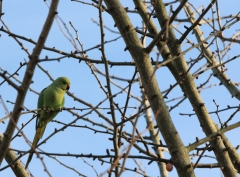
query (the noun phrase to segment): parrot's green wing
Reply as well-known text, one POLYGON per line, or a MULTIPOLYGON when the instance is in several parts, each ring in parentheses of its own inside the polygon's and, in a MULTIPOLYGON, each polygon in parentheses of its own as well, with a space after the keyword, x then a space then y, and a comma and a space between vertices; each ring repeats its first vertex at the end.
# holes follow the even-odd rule
MULTIPOLYGON (((42 137, 47 124, 54 118, 63 107, 64 105, 64 94, 70 87, 70 81, 68 78, 64 77, 60 77, 57 79, 50 85, 41 92, 38 99, 38 108, 43 108, 42 110, 38 111, 38 114, 36 124, 36 131, 34 139, 32 145, 32 149, 36 149, 35 148, 38 142, 42 137)), ((26 164, 25 168, 27 168, 32 158, 33 154, 34 153, 30 153, 26 164)))
MULTIPOLYGON (((38 109, 43 108, 44 102, 44 92, 46 89, 45 87, 41 92, 39 96, 38 101, 37 107, 38 109)), ((39 118, 41 111, 38 111, 38 113, 36 121, 36 128, 37 130, 37 126, 38 124, 39 118)))

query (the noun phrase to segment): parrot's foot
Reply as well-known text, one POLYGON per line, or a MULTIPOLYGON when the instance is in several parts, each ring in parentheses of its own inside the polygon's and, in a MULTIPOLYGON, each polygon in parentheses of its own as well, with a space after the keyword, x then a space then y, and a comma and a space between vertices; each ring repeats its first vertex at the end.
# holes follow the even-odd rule
POLYGON ((50 108, 47 108, 43 106, 43 108, 42 109, 46 112, 48 113, 54 111, 50 108))
POLYGON ((54 110, 50 108, 47 108, 43 106, 42 109, 43 110, 48 113, 52 112, 57 111, 61 112, 63 109, 63 108, 56 109, 54 110))
POLYGON ((50 108, 47 108, 46 112, 49 112, 47 113, 54 111, 50 108))

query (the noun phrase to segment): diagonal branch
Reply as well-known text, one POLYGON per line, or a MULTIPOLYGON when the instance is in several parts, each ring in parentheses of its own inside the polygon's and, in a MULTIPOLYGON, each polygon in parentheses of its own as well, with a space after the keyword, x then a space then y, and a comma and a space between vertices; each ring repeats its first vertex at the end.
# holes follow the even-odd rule
MULTIPOLYGON (((214 76, 215 76, 220 80, 222 84, 226 87, 233 97, 236 97, 239 101, 240 99, 240 92, 234 83, 234 82, 231 81, 225 73, 221 72, 219 68, 217 67, 212 68, 212 69, 214 76)), ((228 152, 231 159, 235 167, 235 169, 236 167, 239 173, 240 171, 240 157, 238 153, 234 147, 230 143, 225 135, 222 136, 225 146, 229 148, 228 152)), ((216 60, 209 47, 205 46, 207 45, 203 43, 201 46, 201 50, 202 49, 204 54, 207 59, 208 63, 210 63, 213 65, 219 64, 218 63, 216 60)), ((195 22, 195 18, 193 14, 193 12, 188 4, 185 7, 185 11, 191 23, 194 23, 195 22)), ((199 43, 200 42, 204 40, 202 33, 202 32, 199 26, 197 26, 194 28, 194 32, 196 37, 199 43)), ((236 22, 239 21, 238 15, 236 15, 236 22)))
POLYGON ((109 12, 113 18, 125 42, 127 51, 128 49, 135 62, 142 81, 142 85, 148 98, 153 112, 158 123, 158 126, 172 155, 172 159, 176 165, 176 167, 182 176, 187 177, 191 177, 195 176, 189 160, 188 154, 178 133, 172 121, 167 107, 158 85, 156 77, 154 74, 154 70, 150 61, 148 53, 146 53, 144 48, 140 41, 132 24, 124 9, 118 0, 104 0, 109 10, 109 12))
MULTIPOLYGON (((240 92, 236 86, 233 81, 231 81, 225 73, 221 72, 219 68, 213 68, 212 70, 214 75, 219 79, 222 84, 226 87, 233 97, 236 97, 239 101, 240 99, 240 92)), ((203 43, 201 46, 201 50, 202 49, 204 54, 207 59, 208 62, 214 65, 218 63, 215 58, 210 49, 207 45, 203 43)), ((193 29, 194 31, 194 33, 198 41, 198 42, 202 42, 204 40, 203 33, 199 26, 197 26, 193 29)), ((191 23, 195 23, 196 20, 195 19, 193 12, 188 4, 185 7, 185 11, 191 23)), ((238 16, 239 15, 235 16, 238 17, 238 16)), ((222 30, 225 28, 221 29, 222 30)))
POLYGON ((177 15, 181 10, 187 2, 189 0, 183 0, 176 10, 174 11, 172 16, 171 16, 169 21, 167 21, 167 22, 160 32, 156 35, 152 42, 147 46, 149 47, 146 47, 146 52, 148 53, 152 52, 151 51, 157 43, 161 40, 163 40, 163 36, 167 29, 169 25, 171 25, 174 20, 177 16, 177 15))
MULTIPOLYGON (((208 6, 202 13, 196 21, 188 28, 187 29, 185 33, 183 34, 179 40, 180 45, 187 36, 199 23, 204 16, 210 9, 214 4, 216 1, 217 0, 213 0, 208 6)), ((182 2, 184 2, 183 0, 182 2)))
MULTIPOLYGON (((19 159, 17 160, 18 157, 17 156, 14 152, 13 150, 9 150, 6 155, 5 158, 5 159, 9 165, 10 164, 13 162, 15 162, 10 166, 14 173, 17 177, 28 177, 29 175, 23 166, 20 160, 19 159)), ((2 143, 3 137, 1 133, 0 134, 0 146, 2 143)))
POLYGON ((3 141, 0 148, 0 164, 2 163, 3 159, 8 151, 8 150, 13 133, 15 129, 15 125, 17 124, 22 110, 23 110, 23 106, 24 100, 28 90, 30 83, 31 83, 34 72, 36 66, 39 58, 39 56, 43 48, 48 35, 54 20, 54 18, 57 13, 58 0, 53 0, 45 23, 42 30, 35 48, 34 49, 32 53, 29 57, 29 62, 27 65, 26 71, 23 80, 22 84, 19 89, 17 97, 10 121, 9 122, 6 131, 5 130, 3 141))
MULTIPOLYGON (((201 126, 205 134, 209 135, 217 131, 218 129, 215 123, 209 115, 205 105, 199 94, 192 75, 188 71, 188 67, 185 60, 184 56, 180 55, 177 60, 173 60, 171 67, 169 65, 169 68, 176 79, 180 84, 179 84, 185 94, 188 98, 193 108, 196 113, 201 126)), ((219 166, 224 168, 223 172, 225 176, 230 176, 234 177, 237 176, 235 169, 227 153, 222 153, 222 149, 225 148, 224 142, 221 138, 217 138, 211 141, 211 145, 214 146, 214 152, 219 163, 219 166)), ((181 52, 181 48, 173 30, 171 24, 168 29, 169 39, 168 37, 167 45, 170 51, 172 57, 178 56, 181 52)), ((157 3, 155 7, 156 14, 159 22, 162 27, 164 26, 167 19, 169 18, 167 14, 166 9, 162 1, 163 0, 151 0, 156 3, 157 3)), ((232 148, 231 144, 229 144, 229 147, 232 148)), ((225 137, 225 135, 222 136, 225 137)))
POLYGON ((219 130, 216 132, 202 139, 197 141, 198 142, 193 143, 188 146, 187 147, 187 148, 189 152, 193 150, 197 147, 200 146, 200 145, 208 142, 212 139, 220 135, 220 137, 223 133, 239 127, 240 127, 240 122, 236 122, 238 123, 235 123, 219 130))

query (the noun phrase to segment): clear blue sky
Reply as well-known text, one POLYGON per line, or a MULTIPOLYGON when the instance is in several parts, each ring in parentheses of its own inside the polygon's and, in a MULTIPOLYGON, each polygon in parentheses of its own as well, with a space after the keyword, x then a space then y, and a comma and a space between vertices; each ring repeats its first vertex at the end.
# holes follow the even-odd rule
MULTIPOLYGON (((80 63, 74 59, 65 59, 60 62, 43 62, 39 64, 55 79, 60 76, 67 76, 71 81, 70 93, 95 106, 105 98, 103 91, 99 89, 99 85, 88 66, 83 61, 80 63)), ((107 148, 112 149, 112 142, 108 140, 111 136, 104 134, 94 134, 94 132, 85 128, 75 128, 69 127, 65 131, 58 133, 39 148, 46 152, 61 153, 86 154, 105 155, 107 148)), ((48 8, 44 1, 30 1, 32 0, 18 1, 9 0, 3 2, 3 12, 5 13, 2 18, 12 33, 37 41, 40 32, 48 12, 48 8)), ((75 37, 74 31, 67 22, 71 21, 77 30, 81 41, 86 49, 93 47, 100 43, 100 30, 98 26, 92 22, 91 18, 98 21, 98 10, 91 6, 65 0, 59 2, 58 12, 59 16, 64 20, 70 30, 72 35, 75 37)), ((196 137, 204 138, 204 135, 199 126, 196 116, 188 117, 179 116, 179 113, 192 113, 192 108, 188 101, 186 101, 171 112, 172 119, 185 145, 194 142, 196 137)), ((10 73, 15 72, 18 67, 20 62, 28 61, 28 56, 13 39, 3 32, 0 32, 0 67, 10 73)), ((216 107, 212 101, 214 98, 219 105, 219 109, 224 108, 228 105, 233 106, 239 106, 239 101, 231 97, 228 91, 222 86, 215 86, 210 89, 203 90, 201 94, 208 111, 215 111, 216 107)), ((68 166, 73 167, 81 173, 90 176, 96 176, 94 169, 85 163, 84 160, 95 168, 99 174, 109 169, 107 164, 101 165, 97 160, 76 158, 72 157, 56 157, 61 161, 68 166)), ((63 34, 55 21, 51 30, 45 46, 50 47, 55 47, 60 50, 68 52, 75 50, 72 45, 63 34)), ((106 51, 107 59, 113 61, 133 61, 128 52, 124 52, 125 46, 122 39, 119 39, 115 42, 106 44, 106 51)), ((62 166, 57 161, 43 155, 45 163, 52 176, 79 176, 76 172, 62 166)), ((51 82, 47 75, 37 67, 33 79, 34 83, 30 87, 38 92, 50 84, 51 82)), ((156 73, 161 91, 168 89, 170 84, 174 84, 175 80, 171 75, 167 68, 161 68, 156 73)), ((239 1, 235 0, 219 1, 221 15, 237 14, 239 10, 239 1)), ((110 75, 131 79, 134 72, 134 68, 130 66, 126 67, 115 67, 110 68, 110 75)), ((39 159, 34 156, 29 168, 35 177, 41 177, 48 176, 43 167, 39 159)), ((5 82, 0 88, 0 94, 5 101, 8 100, 14 103, 16 96, 16 91, 5 82)), ((228 70, 227 73, 234 82, 239 82, 239 70, 236 66, 240 65, 239 59, 227 65, 228 70)), ((25 100, 24 106, 31 110, 36 109, 38 95, 29 91, 25 100)), ((160 175, 156 164, 148 165, 148 161, 139 160, 148 175, 156 177, 160 175)), ((17 137, 11 144, 11 148, 22 150, 30 150, 29 146, 22 137, 17 137)), ((196 176, 221 176, 220 170, 216 169, 196 169, 196 176)), ((31 142, 35 133, 35 121, 33 121, 25 127, 23 132, 31 142)), ((66 123, 73 121, 75 117, 63 110, 56 118, 54 119, 66 123)), ((239 128, 226 134, 234 146, 239 145, 239 128)), ((48 125, 42 140, 49 136, 55 128, 59 129, 63 126, 53 121, 48 125)), ((65 107, 88 108, 66 95, 66 102, 65 107)), ((110 15, 103 13, 105 25, 117 31, 114 27, 114 23, 110 15)), ((86 117, 95 122, 109 126, 104 120, 99 118, 94 112, 86 117)), ((239 54, 239 45, 235 44, 232 49, 224 59, 225 60, 239 54)), ((101 60, 101 52, 96 49, 87 53, 89 58, 101 60)), ((168 100, 182 96, 181 88, 176 88, 169 96, 168 100)), ((117 96, 115 100, 120 106, 124 106, 125 102, 126 94, 124 93, 117 96)), ((138 130, 143 133, 146 127, 145 121, 142 115, 138 123, 138 130)), ((105 29, 105 40, 111 40, 117 38, 119 34, 111 33, 105 29)), ((44 50, 39 58, 45 58, 46 54, 49 58, 55 58, 61 56, 44 50)), ((222 121, 226 121, 235 110, 230 110, 220 114, 222 121)), ((77 120, 77 125, 85 125, 100 130, 104 130, 83 120, 77 120)), ((141 26, 141 21, 136 14, 130 14, 131 19, 134 21, 134 26, 141 26)), ((21 116, 18 126, 27 122, 33 116, 31 114, 21 116)), ((225 32, 226 37, 230 37, 240 28, 239 24, 236 24, 233 29, 225 32)), ((132 93, 140 98, 141 96, 138 83, 134 83, 132 93)), ((0 176, 14 176, 13 171, 9 168, 0 172, 0 176)), ((196 80, 197 85, 204 82, 211 72, 209 71, 196 80)), ((211 1, 190 1, 198 8, 202 5, 206 6, 211 1)), ((193 50, 185 56, 187 60, 198 57, 198 53, 193 50)), ((128 0, 122 0, 121 2, 132 10, 135 6, 128 0)), ((140 102, 131 97, 129 106, 139 106, 140 102)), ((22 67, 17 78, 21 81, 24 75, 26 67, 22 67)), ((22 41, 25 47, 31 52, 34 46, 28 42, 22 41)), ((199 163, 208 162, 215 162, 215 159, 203 158, 199 163)), ((0 124, 0 132, 4 133, 8 120, 4 124, 0 124)), ((125 88, 128 84, 126 82, 118 81, 114 81, 125 88)), ((133 109, 129 109, 126 116, 130 116, 137 111, 133 109)), ((132 128, 130 123, 126 125, 125 130, 131 133, 132 128)), ((218 79, 212 78, 209 84, 219 84, 218 79)), ((5 116, 4 109, 0 105, 0 118, 5 116)), ((209 28, 202 27, 206 33, 205 38, 210 33, 209 28)), ((117 87, 111 86, 114 94, 120 91, 117 87)), ((9 111, 12 111, 13 105, 5 102, 9 111)), ((132 160, 128 160, 126 165, 136 166, 132 160)), ((175 169, 168 175, 171 177, 177 176, 175 169)), ((100 110, 103 114, 110 118, 112 118, 107 114, 108 110, 100 110)), ((105 78, 99 75, 101 82, 106 85, 105 78)), ((218 123, 218 117, 214 114, 210 116, 218 123)), ((135 176, 135 174, 127 172, 122 176, 135 176)), ((107 100, 101 107, 108 107, 109 104, 107 100)), ((237 113, 232 123, 236 122, 239 117, 237 113)), ((98 64, 97 67, 104 71, 103 65, 98 64)), ((131 154, 138 154, 138 151, 132 149, 131 154)), ((25 163, 28 156, 24 156, 21 160, 25 163)), ((176 102, 169 102, 168 106, 176 105, 176 102)), ((195 42, 194 35, 187 36, 195 42)), ((186 18, 183 11, 179 16, 186 18)), ((191 46, 184 45, 183 50, 191 46)), ((181 24, 180 28, 183 32, 185 31, 181 24)), ((75 111, 81 115, 85 112, 75 111)), ((120 122, 120 114, 117 114, 118 120, 120 122)), ((155 60, 156 56, 154 52, 152 56, 155 60)), ((6 166, 5 160, 1 167, 6 166)), ((216 50, 216 46, 212 46, 212 49, 216 50)), ((148 136, 147 131, 143 135, 148 136)), ((166 152, 166 158, 170 158, 166 152)), ((197 67, 191 71, 197 70, 197 67)), ((212 17, 210 13, 208 17, 212 17)))

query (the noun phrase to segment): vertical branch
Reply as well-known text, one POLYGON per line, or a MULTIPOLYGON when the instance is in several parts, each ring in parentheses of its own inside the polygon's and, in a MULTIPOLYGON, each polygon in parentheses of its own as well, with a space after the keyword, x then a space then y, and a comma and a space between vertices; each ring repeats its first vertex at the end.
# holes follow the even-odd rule
POLYGON ((8 150, 13 133, 15 129, 15 126, 18 122, 21 112, 23 109, 23 105, 25 98, 27 92, 30 84, 31 83, 35 68, 37 64, 39 57, 40 54, 44 46, 44 44, 46 40, 52 25, 54 18, 57 13, 57 7, 59 0, 52 0, 51 6, 45 23, 42 30, 37 43, 32 53, 29 57, 30 60, 29 60, 23 80, 22 84, 19 88, 18 93, 13 111, 11 117, 4 135, 3 141, 0 148, 0 164, 1 164, 8 150))
POLYGON ((114 129, 113 138, 113 142, 115 157, 113 165, 110 169, 115 168, 115 176, 118 176, 119 171, 119 167, 117 165, 119 159, 118 156, 119 152, 118 135, 118 128, 116 125, 116 118, 114 108, 114 103, 112 94, 111 90, 110 79, 109 75, 108 64, 105 53, 104 42, 104 33, 102 15, 102 9, 103 11, 102 4, 102 0, 100 0, 99 3, 99 18, 100 22, 101 40, 101 47, 102 59, 104 62, 105 69, 106 73, 106 80, 108 92, 109 101, 110 103, 110 107, 113 123, 114 129))
POLYGON ((109 12, 113 18, 124 40, 126 45, 125 49, 129 51, 135 62, 142 81, 142 85, 144 88, 154 114, 161 132, 172 156, 171 160, 178 170, 179 176, 182 177, 194 177, 195 175, 188 156, 188 153, 171 119, 169 112, 162 95, 154 73, 154 70, 150 61, 149 55, 146 52, 138 37, 132 24, 129 18, 126 13, 126 10, 122 6, 118 0, 105 0, 109 12))
MULTIPOLYGON (((158 133, 154 127, 155 127, 150 109, 145 109, 145 112, 144 110, 145 117, 144 115, 147 125, 150 135, 151 139, 155 144, 160 145, 160 137, 158 134, 158 133)), ((143 87, 142 86, 141 88, 142 84, 141 78, 138 72, 139 78, 139 84, 142 92, 143 104, 144 108, 147 108, 149 106, 149 102, 146 95, 143 87)), ((168 173, 166 169, 166 163, 162 162, 158 162, 158 165, 161 177, 168 177, 168 173)), ((164 158, 164 154, 161 147, 157 147, 155 148, 154 149, 155 153, 161 158, 164 158)), ((152 25, 153 24, 148 24, 150 23, 149 21, 151 20, 145 21, 147 20, 143 20, 143 30, 147 31, 148 27, 152 25)), ((145 9, 143 11, 147 12, 145 2, 147 1, 142 2, 141 0, 138 1, 135 5, 140 4, 145 5, 145 9)), ((146 47, 146 38, 144 35, 142 41, 143 42, 143 46, 146 47)), ((149 19, 151 19, 150 16, 149 19)), ((147 18, 146 16, 145 18, 147 18)))
POLYGON ((2 15, 3 15, 2 10, 2 5, 3 1, 2 3, 3 0, 0 0, 0 20, 2 15))
MULTIPOLYGON (((214 67, 212 69, 214 76, 216 76, 221 82, 228 90, 230 92, 232 96, 234 96, 238 99, 240 99, 240 92, 235 85, 228 77, 225 73, 221 72, 219 68, 214 67)), ((225 146, 229 148, 228 152, 231 159, 234 164, 235 168, 237 168, 238 172, 240 172, 240 157, 236 149, 230 143, 225 135, 222 136, 225 146)), ((207 45, 203 43, 201 46, 201 48, 205 56, 208 60, 207 60, 209 64, 210 62, 214 65, 218 63, 217 62, 209 47, 207 47, 207 45)), ((185 11, 191 23, 194 23, 195 21, 195 17, 193 12, 189 5, 190 4, 186 4, 185 9, 185 11)), ((194 29, 194 33, 199 43, 200 42, 204 40, 203 33, 199 26, 196 26, 194 29)))
MULTIPOLYGON (((211 134, 217 131, 218 129, 216 125, 209 115, 207 110, 199 94, 192 75, 188 71, 188 67, 184 57, 179 55, 182 51, 178 40, 177 39, 173 30, 172 26, 170 24, 169 29, 169 39, 167 43, 169 49, 172 57, 178 56, 178 59, 171 62, 175 65, 171 71, 177 81, 182 81, 180 85, 183 91, 187 96, 196 113, 201 126, 202 126, 204 133, 207 135, 211 134)), ((230 176, 234 177, 237 175, 229 157, 228 153, 222 151, 225 146, 221 138, 217 138, 213 140, 212 139, 211 144, 214 148, 214 152, 220 166, 223 170, 222 171, 225 176, 230 176)), ((165 6, 161 0, 151 0, 154 4, 155 9, 158 20, 162 28, 164 27, 165 23, 169 18, 167 14, 165 6)), ((214 2, 215 0, 211 1, 214 2)))
MULTIPOLYGON (((219 28, 220 29, 222 29, 221 18, 220 12, 219 8, 218 1, 216 1, 216 7, 217 13, 217 17, 219 28)), ((224 37, 223 32, 221 32, 220 35, 222 37, 224 37)))

